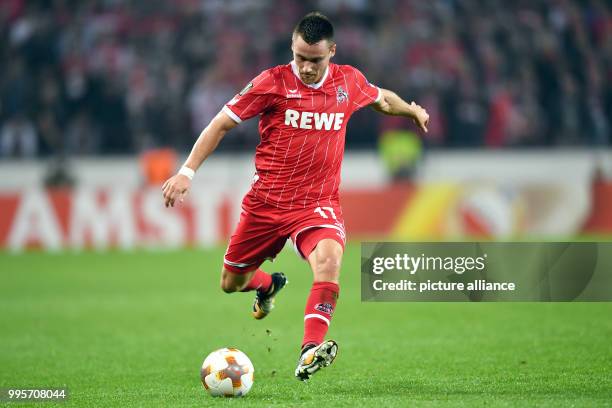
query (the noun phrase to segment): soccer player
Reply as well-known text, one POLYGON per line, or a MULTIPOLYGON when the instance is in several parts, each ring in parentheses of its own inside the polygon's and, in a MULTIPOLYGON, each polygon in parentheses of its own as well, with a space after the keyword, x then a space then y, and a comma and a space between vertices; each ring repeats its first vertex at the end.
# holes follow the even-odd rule
POLYGON ((337 342, 324 339, 331 321, 339 294, 339 276, 346 235, 338 193, 347 122, 354 112, 367 105, 387 115, 400 115, 410 118, 425 133, 429 117, 424 109, 413 102, 409 104, 392 92, 369 83, 359 70, 349 65, 337 65, 329 62, 336 52, 332 23, 320 13, 314 12, 306 15, 295 27, 292 37, 293 60, 289 64, 277 66, 262 72, 229 101, 201 133, 184 165, 177 174, 165 182, 162 188, 166 206, 172 206, 189 191, 193 174, 213 151, 226 133, 243 121, 258 115, 261 143, 256 147, 255 164, 256 170, 250 190, 243 199, 239 224, 230 239, 221 274, 221 287, 226 293, 256 291, 253 314, 256 319, 263 319, 272 310, 275 297, 288 281, 283 273, 268 274, 259 267, 265 260, 275 258, 290 237, 297 253, 308 262, 313 273, 313 283, 304 313, 304 333, 299 361, 295 373, 298 379, 305 380, 320 369, 332 363, 338 350, 337 342))

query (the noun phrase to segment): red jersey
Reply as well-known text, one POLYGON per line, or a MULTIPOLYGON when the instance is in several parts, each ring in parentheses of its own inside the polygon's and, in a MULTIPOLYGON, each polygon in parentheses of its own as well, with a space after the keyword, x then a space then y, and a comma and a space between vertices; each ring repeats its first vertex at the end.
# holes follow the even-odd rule
POLYGON ((331 205, 332 201, 337 203, 347 123, 353 112, 380 99, 380 89, 369 83, 361 72, 352 66, 329 64, 320 82, 307 85, 300 80, 297 65, 293 61, 289 64, 277 66, 262 72, 238 94, 224 106, 223 111, 238 123, 260 114, 259 131, 262 140, 256 149, 255 160, 256 173, 249 193, 265 203, 284 209, 331 205))

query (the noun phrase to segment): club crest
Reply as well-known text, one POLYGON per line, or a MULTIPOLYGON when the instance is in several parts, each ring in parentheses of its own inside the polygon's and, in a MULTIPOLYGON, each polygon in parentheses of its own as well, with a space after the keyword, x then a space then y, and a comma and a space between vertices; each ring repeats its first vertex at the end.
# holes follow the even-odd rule
POLYGON ((345 90, 340 86, 338 86, 337 89, 337 102, 339 103, 343 103, 347 101, 348 101, 348 92, 345 90))
POLYGON ((333 305, 330 303, 319 303, 315 305, 315 309, 319 311, 327 314, 331 316, 333 313, 333 305))

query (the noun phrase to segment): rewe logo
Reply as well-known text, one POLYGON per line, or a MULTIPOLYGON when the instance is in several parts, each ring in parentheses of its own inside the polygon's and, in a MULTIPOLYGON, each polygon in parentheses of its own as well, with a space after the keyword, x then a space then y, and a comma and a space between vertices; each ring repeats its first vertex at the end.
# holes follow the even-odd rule
POLYGON ((295 128, 306 129, 327 130, 331 130, 333 125, 333 130, 340 130, 344 119, 344 113, 335 113, 301 112, 291 109, 287 109, 285 113, 285 125, 291 126, 295 128))

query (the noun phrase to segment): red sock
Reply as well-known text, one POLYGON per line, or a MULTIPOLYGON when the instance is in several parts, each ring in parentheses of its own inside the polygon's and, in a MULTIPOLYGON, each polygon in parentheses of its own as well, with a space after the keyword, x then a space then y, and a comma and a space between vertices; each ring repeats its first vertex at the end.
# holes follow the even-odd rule
POLYGON ((304 335, 302 343, 302 347, 309 343, 319 344, 322 343, 327 332, 336 304, 339 292, 339 287, 336 283, 328 282, 315 282, 312 287, 306 304, 304 322, 304 335))
POLYGON ((245 287, 241 292, 246 292, 254 290, 260 290, 266 292, 269 290, 272 283, 272 279, 271 275, 265 272, 258 268, 253 275, 251 279, 245 287))

